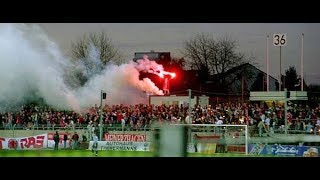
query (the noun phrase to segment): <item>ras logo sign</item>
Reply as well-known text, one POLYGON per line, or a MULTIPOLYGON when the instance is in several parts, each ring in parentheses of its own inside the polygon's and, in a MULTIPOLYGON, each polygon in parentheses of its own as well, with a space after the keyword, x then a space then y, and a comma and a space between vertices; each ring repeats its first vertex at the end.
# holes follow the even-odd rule
POLYGON ((11 139, 8 141, 8 145, 9 149, 16 149, 18 146, 18 141, 15 139, 11 139))

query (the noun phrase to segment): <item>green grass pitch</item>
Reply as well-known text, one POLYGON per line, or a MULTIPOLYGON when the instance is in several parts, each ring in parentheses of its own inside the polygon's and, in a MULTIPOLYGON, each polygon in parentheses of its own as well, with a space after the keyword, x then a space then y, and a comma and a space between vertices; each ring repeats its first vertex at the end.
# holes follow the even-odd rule
MULTIPOLYGON (((1 150, 0 153, 0 157, 96 157, 90 150, 1 150)), ((150 151, 108 151, 102 150, 98 152, 98 156, 97 157, 154 157, 154 153, 150 151)), ((187 157, 260 157, 262 156, 255 155, 235 154, 223 153, 209 154, 193 153, 189 153, 188 152, 187 157)))

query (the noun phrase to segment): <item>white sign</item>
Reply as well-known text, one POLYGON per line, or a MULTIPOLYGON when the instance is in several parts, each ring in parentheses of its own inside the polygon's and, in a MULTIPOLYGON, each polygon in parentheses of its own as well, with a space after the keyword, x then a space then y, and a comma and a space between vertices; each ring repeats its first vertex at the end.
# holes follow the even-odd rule
MULTIPOLYGON (((66 148, 68 148, 72 147, 71 143, 73 142, 71 140, 70 142, 71 136, 71 134, 63 132, 59 132, 59 141, 58 148, 64 148, 64 134, 67 134, 68 140, 66 142, 66 148)), ((47 140, 48 138, 47 142, 47 146, 48 148, 52 148, 53 149, 55 145, 54 138, 53 140, 54 136, 55 133, 51 132, 52 133, 47 133, 48 135, 47 140)))
POLYGON ((276 46, 286 46, 287 40, 287 35, 285 34, 273 34, 273 45, 276 46))
POLYGON ((0 150, 3 149, 9 149, 16 150, 14 149, 20 150, 27 149, 25 150, 36 149, 42 149, 47 147, 47 134, 40 134, 42 135, 37 135, 33 136, 16 138, 4 138, 0 137, 0 150))
MULTIPOLYGON (((124 151, 150 151, 150 142, 146 142, 126 141, 98 141, 98 149, 101 150, 107 150, 124 151)), ((91 150, 92 149, 93 141, 90 141, 89 144, 89 148, 87 149, 91 150)))
MULTIPOLYGON (((55 144, 54 140, 49 140, 49 138, 47 142, 47 146, 49 149, 53 149, 55 145, 55 144)), ((64 141, 62 140, 60 140, 58 146, 59 149, 64 148, 64 141)), ((66 142, 66 148, 71 148, 72 146, 72 141, 68 140, 66 142)))

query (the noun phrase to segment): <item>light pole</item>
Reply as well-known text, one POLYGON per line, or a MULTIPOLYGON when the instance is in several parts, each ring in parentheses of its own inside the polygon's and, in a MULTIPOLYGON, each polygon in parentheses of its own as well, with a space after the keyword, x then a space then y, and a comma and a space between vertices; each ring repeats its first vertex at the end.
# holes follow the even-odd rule
POLYGON ((102 140, 103 132, 102 116, 103 111, 102 110, 102 100, 105 99, 106 99, 106 93, 102 90, 101 89, 100 104, 100 111, 99 109, 100 113, 100 117, 99 128, 100 134, 99 138, 100 142, 102 140))
POLYGON ((188 92, 189 98, 189 106, 188 107, 189 111, 188 116, 189 116, 189 120, 190 122, 191 114, 191 109, 192 111, 191 104, 191 100, 192 96, 191 93, 191 89, 188 89, 189 94, 188 92))
MULTIPOLYGON (((192 93, 191 89, 188 89, 189 104, 188 109, 188 122, 187 123, 191 122, 189 123, 192 124, 192 120, 193 120, 191 117, 191 110, 192 112, 191 103, 192 93)), ((192 137, 191 138, 192 132, 191 134, 191 130, 189 127, 188 131, 189 139, 190 137, 189 141, 191 141, 192 137)))
POLYGON ((282 59, 281 54, 282 46, 286 46, 287 40, 287 35, 284 33, 280 34, 273 34, 273 42, 274 46, 279 46, 280 48, 280 60, 279 71, 280 69, 279 76, 280 76, 279 79, 279 91, 281 91, 282 81, 282 74, 281 70, 282 62, 281 63, 282 59))
POLYGON ((285 133, 287 136, 288 132, 288 121, 287 114, 288 110, 287 112, 288 106, 287 108, 287 103, 290 97, 290 91, 287 91, 287 88, 284 88, 284 112, 285 128, 285 133))
POLYGON ((282 71, 281 64, 282 64, 281 57, 281 45, 280 48, 280 65, 279 66, 280 70, 279 74, 280 72, 279 85, 279 91, 281 91, 282 81, 282 74, 281 69, 282 71))
POLYGON ((266 76, 267 84, 267 92, 269 92, 269 83, 270 85, 269 80, 269 46, 268 48, 269 44, 268 43, 269 39, 269 35, 267 35, 266 46, 266 70, 267 78, 266 76))
POLYGON ((303 52, 304 48, 303 50, 304 46, 304 33, 302 33, 301 42, 301 91, 305 90, 304 89, 304 76, 303 72, 304 74, 303 69, 303 63, 304 65, 303 59, 304 61, 303 56, 303 52))

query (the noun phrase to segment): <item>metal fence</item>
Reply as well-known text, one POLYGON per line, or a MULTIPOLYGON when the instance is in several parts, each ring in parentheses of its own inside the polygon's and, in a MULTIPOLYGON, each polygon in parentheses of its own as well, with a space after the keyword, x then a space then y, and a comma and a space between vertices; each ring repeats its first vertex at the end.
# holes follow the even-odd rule
MULTIPOLYGON (((291 124, 290 122, 287 128, 283 125, 278 126, 274 125, 275 126, 266 127, 261 130, 263 134, 285 134, 286 128, 288 134, 301 134, 316 135, 320 135, 320 125, 316 124, 315 125, 316 119, 293 119, 291 124)), ((39 130, 56 131, 54 130, 63 131, 80 131, 78 130, 89 132, 89 139, 91 136, 91 132, 92 126, 87 124, 76 124, 73 126, 62 127, 59 125, 41 125, 33 124, 29 126, 23 126, 15 124, 11 125, 2 124, 2 126, 0 126, 0 130, 11 130, 14 137, 16 130, 28 130, 32 131, 39 130)), ((103 124, 103 134, 107 132, 114 131, 130 131, 145 132, 154 129, 150 124, 142 126, 138 128, 136 127, 132 127, 127 123, 124 127, 120 124, 103 124)), ((249 133, 249 137, 255 137, 259 136, 259 129, 257 125, 253 125, 248 127, 249 133)), ((208 131, 203 128, 196 128, 191 131, 197 132, 208 131)), ((98 125, 97 130, 99 131, 98 125)))

